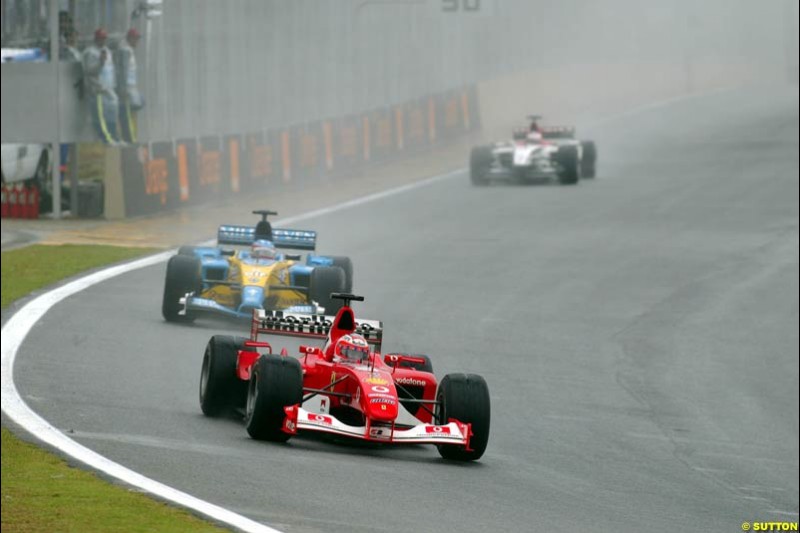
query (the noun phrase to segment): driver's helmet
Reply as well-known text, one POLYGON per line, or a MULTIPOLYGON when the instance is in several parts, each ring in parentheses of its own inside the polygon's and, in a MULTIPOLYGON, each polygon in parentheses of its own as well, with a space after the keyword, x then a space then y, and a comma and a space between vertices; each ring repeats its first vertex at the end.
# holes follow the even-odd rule
POLYGON ((343 336, 337 341, 334 352, 335 356, 343 360, 355 362, 362 362, 368 359, 369 355, 369 346, 364 337, 358 334, 348 334, 343 336))
POLYGON ((274 260, 277 255, 277 251, 273 243, 268 240, 255 240, 251 247, 251 257, 258 259, 265 259, 274 260))
POLYGON ((543 137, 541 133, 537 131, 533 131, 529 133, 528 133, 527 137, 528 141, 535 143, 541 143, 543 141, 543 137))

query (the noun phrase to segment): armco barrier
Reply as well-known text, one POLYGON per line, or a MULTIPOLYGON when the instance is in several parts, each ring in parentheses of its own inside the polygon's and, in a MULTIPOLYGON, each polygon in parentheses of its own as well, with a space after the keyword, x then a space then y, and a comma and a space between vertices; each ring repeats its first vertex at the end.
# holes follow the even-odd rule
POLYGON ((324 174, 325 170, 323 152, 323 135, 322 122, 315 122, 293 127, 292 143, 294 147, 292 151, 294 172, 293 180, 300 183, 312 180, 324 174))
POLYGON ((241 191, 246 193, 257 191, 277 179, 277 132, 271 131, 265 132, 248 133, 244 138, 243 149, 241 156, 241 172, 240 183, 241 191))
POLYGON ((404 114, 403 118, 404 124, 404 149, 408 152, 417 152, 431 146, 428 130, 428 106, 427 97, 404 104, 403 109, 404 114))
POLYGON ((372 164, 388 161, 393 155, 401 153, 403 149, 402 136, 403 125, 397 121, 398 114, 394 109, 385 108, 367 113, 366 117, 368 122, 365 127, 366 131, 364 139, 366 160, 372 164))
POLYGON ((467 87, 357 114, 313 121, 272 130, 210 137, 180 139, 120 148, 120 170, 126 217, 171 210, 181 206, 196 205, 228 197, 262 191, 267 187, 298 185, 360 172, 370 167, 416 154, 476 131, 480 121, 469 118, 473 114, 477 118, 478 95, 475 87, 467 87))
POLYGON ((196 179, 194 183, 197 194, 196 198, 200 203, 228 195, 229 189, 227 171, 224 165, 225 153, 227 147, 222 137, 204 137, 197 143, 197 157, 198 171, 195 175, 196 179))
POLYGON ((174 170, 175 160, 172 154, 172 143, 155 143, 152 145, 132 146, 122 149, 121 157, 123 190, 126 214, 150 214, 175 208, 177 204, 174 199, 173 191, 177 190, 177 176, 174 170))
POLYGON ((363 133, 361 116, 357 115, 351 115, 333 121, 333 174, 340 174, 358 171, 364 164, 362 145, 363 147, 363 133))

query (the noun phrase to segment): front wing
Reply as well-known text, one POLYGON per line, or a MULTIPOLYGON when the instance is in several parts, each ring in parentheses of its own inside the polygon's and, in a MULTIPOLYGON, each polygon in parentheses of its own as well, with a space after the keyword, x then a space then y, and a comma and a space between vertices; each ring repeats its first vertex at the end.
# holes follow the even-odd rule
MULTIPOLYGON (((183 307, 178 314, 184 316, 188 313, 208 313, 243 319, 251 318, 253 315, 252 311, 240 312, 233 308, 227 307, 219 303, 212 299, 195 296, 194 293, 188 293, 184 297, 180 298, 179 302, 183 307)), ((301 305, 293 306, 283 311, 294 313, 305 313, 312 314, 321 312, 322 308, 314 304, 310 305, 301 305)))
POLYGON ((372 425, 368 419, 366 426, 352 426, 345 424, 330 414, 313 413, 295 405, 285 408, 286 416, 283 427, 283 431, 292 435, 296 434, 298 430, 307 430, 340 435, 375 442, 380 442, 392 444, 428 444, 465 446, 468 450, 471 434, 471 425, 452 420, 446 425, 421 424, 408 428, 399 429, 391 424, 372 425))

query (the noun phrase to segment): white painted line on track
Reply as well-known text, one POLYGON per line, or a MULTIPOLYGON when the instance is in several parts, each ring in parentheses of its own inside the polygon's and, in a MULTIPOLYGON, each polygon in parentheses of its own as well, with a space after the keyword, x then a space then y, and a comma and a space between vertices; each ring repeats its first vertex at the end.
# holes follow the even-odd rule
POLYGON ((389 197, 409 191, 428 186, 438 182, 447 180, 453 178, 462 173, 467 169, 461 168, 456 170, 384 191, 371 194, 341 203, 334 206, 319 209, 295 216, 286 218, 279 221, 282 224, 289 224, 333 213, 389 197))
MULTIPOLYGON (((434 184, 438 182, 453 178, 466 171, 466 168, 461 168, 446 173, 427 178, 422 180, 383 191, 374 193, 360 197, 335 205, 310 211, 302 214, 275 220, 275 225, 287 225, 330 214, 375 201, 434 184)), ((199 244, 203 246, 212 246, 216 244, 216 239, 211 239, 199 244)))
POLYGON ((589 121, 582 126, 586 127, 595 127, 609 123, 635 115, 667 107, 674 104, 733 91, 740 88, 740 86, 724 86, 704 91, 688 93, 675 96, 662 100, 642 105, 604 117, 594 121, 589 121))
MULTIPOLYGON (((93 468, 122 481, 164 499, 198 512, 215 520, 246 532, 261 533, 280 533, 280 531, 256 522, 243 516, 153 480, 108 459, 71 439, 34 412, 20 396, 13 379, 13 368, 18 349, 28 334, 47 311, 62 300, 85 289, 119 275, 166 261, 175 251, 168 251, 96 272, 67 283, 31 300, 12 316, 1 329, 2 361, 0 367, 2 387, 2 411, 15 423, 42 441, 54 447, 63 453, 93 468)), ((452 178, 464 172, 464 168, 384 191, 371 194, 331 206, 275 221, 281 224, 290 224, 340 211, 396 195, 452 178)), ((609 122, 627 116, 695 98, 716 94, 731 89, 725 88, 702 93, 683 95, 632 109, 598 121, 594 125, 609 122)), ((214 239, 202 244, 214 245, 214 239)))
MULTIPOLYGON (((66 298, 92 286, 122 274, 161 263, 169 259, 175 251, 168 251, 89 274, 50 291, 27 303, 9 319, 2 329, 2 363, 0 368, 2 385, 2 410, 11 420, 42 441, 95 469, 143 490, 246 532, 261 533, 280 533, 279 531, 146 477, 104 457, 68 437, 33 411, 21 397, 13 379, 14 364, 19 347, 38 321, 55 305, 66 298)), ((340 211, 430 185, 456 176, 465 170, 461 169, 395 188, 353 199, 346 202, 280 220, 275 223, 289 224, 340 211)), ((205 243, 212 245, 216 241, 212 240, 205 243)))
POLYGON ((164 252, 132 262, 112 267, 75 280, 35 298, 14 314, 2 328, 2 411, 13 421, 41 440, 70 456, 102 472, 155 495, 201 513, 215 520, 247 532, 258 533, 281 533, 276 530, 258 523, 228 510, 197 498, 137 473, 100 455, 69 438, 33 411, 21 398, 13 380, 13 366, 18 348, 40 318, 53 306, 64 299, 91 286, 121 274, 160 263, 168 259, 173 252, 164 252))

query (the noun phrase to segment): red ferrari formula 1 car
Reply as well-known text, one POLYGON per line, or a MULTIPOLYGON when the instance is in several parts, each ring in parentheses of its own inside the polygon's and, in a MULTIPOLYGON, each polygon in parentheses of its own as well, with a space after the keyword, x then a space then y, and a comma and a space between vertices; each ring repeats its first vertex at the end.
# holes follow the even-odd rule
POLYGON ((344 304, 335 317, 254 309, 250 339, 216 335, 209 340, 203 359, 200 386, 200 403, 204 415, 214 416, 243 409, 247 432, 254 439, 283 442, 302 431, 315 431, 386 444, 426 443, 436 445, 441 456, 447 459, 465 461, 478 460, 486 450, 490 426, 490 400, 487 384, 481 376, 470 374, 449 374, 437 382, 429 356, 393 353, 381 354, 382 323, 374 320, 356 320, 350 302, 365 299, 351 294, 331 294, 332 298, 343 300, 344 304), (300 345, 298 358, 289 356, 285 347, 276 355, 270 343, 259 339, 259 335, 275 335, 324 340, 323 346, 300 345))

